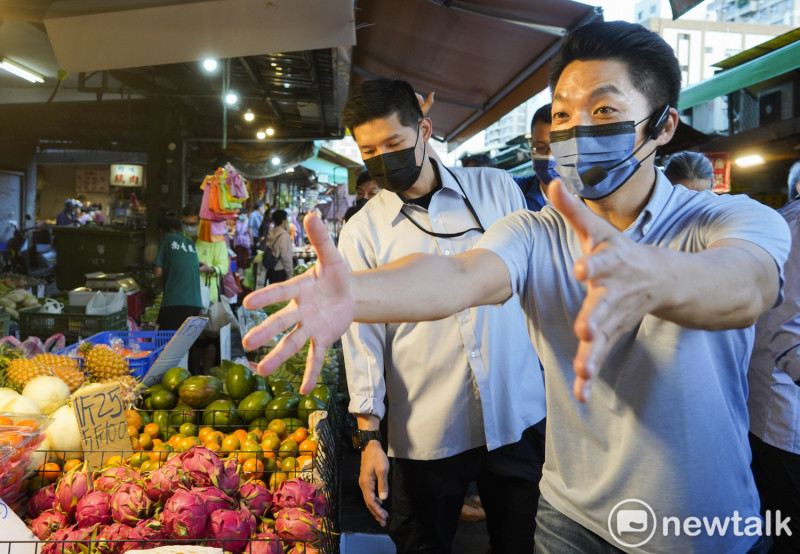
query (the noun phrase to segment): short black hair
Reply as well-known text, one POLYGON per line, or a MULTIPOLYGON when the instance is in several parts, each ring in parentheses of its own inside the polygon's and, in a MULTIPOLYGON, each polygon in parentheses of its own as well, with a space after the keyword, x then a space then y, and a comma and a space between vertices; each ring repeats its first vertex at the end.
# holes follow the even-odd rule
POLYGON ((196 203, 191 203, 184 206, 181 211, 181 215, 185 217, 198 216, 199 218, 200 205, 196 203))
POLYGON ((259 209, 264 206, 264 203, 260 201, 256 201, 254 205, 254 209, 259 209))
POLYGON ((170 212, 171 213, 165 213, 159 216, 157 223, 157 227, 159 231, 165 232, 175 232, 180 231, 182 227, 181 223, 178 219, 174 214, 170 212))
POLYGON ((537 109, 532 118, 531 125, 532 130, 535 124, 541 122, 549 124, 552 124, 552 105, 553 104, 549 103, 537 109))
POLYGON ((279 209, 272 212, 272 219, 273 223, 277 226, 283 223, 287 218, 287 213, 285 210, 279 209))
POLYGON ((371 181, 374 181, 374 178, 370 175, 368 171, 365 171, 357 178, 356 185, 357 188, 371 181))
POLYGON ((551 60, 549 74, 550 87, 553 92, 564 69, 573 61, 606 60, 614 60, 626 65, 629 78, 634 87, 646 97, 652 110, 665 105, 677 107, 681 84, 681 74, 678 62, 671 47, 657 34, 640 25, 621 21, 595 22, 580 27, 566 37, 560 49, 551 60))
POLYGON ((407 127, 415 128, 420 120, 424 117, 413 88, 408 82, 395 79, 382 78, 362 82, 353 92, 347 101, 342 111, 342 122, 353 134, 353 128, 373 120, 387 118, 396 113, 401 124, 407 127))
POLYGON ((493 160, 489 154, 481 154, 467 155, 461 158, 461 163, 463 167, 495 167, 493 160))
POLYGON ((665 176, 674 184, 696 179, 705 179, 713 181, 713 167, 709 159, 701 153, 685 151, 676 154, 670 157, 664 171, 665 176))

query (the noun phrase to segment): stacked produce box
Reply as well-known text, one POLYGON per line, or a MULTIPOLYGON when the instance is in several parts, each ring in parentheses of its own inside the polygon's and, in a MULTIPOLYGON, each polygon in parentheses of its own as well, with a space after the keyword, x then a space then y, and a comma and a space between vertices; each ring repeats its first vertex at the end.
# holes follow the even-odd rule
MULTIPOLYGON (((28 360, 11 351, 0 352, 0 392, 0 412, 42 414, 39 444, 29 443, 24 474, 17 476, 18 489, 31 497, 24 511, 22 501, 13 505, 43 543, 39 545, 42 554, 93 552, 113 554, 173 544, 204 544, 233 552, 266 553, 338 552, 336 494, 338 483, 337 443, 328 413, 331 389, 321 381, 310 395, 298 394, 297 359, 281 368, 279 376, 262 377, 252 373, 251 366, 226 361, 203 376, 192 376, 184 368, 170 368, 159 383, 146 389, 119 360, 114 348, 88 346, 75 357, 51 355, 28 360), (119 383, 123 395, 131 449, 101 453, 99 467, 91 467, 82 446, 79 423, 70 402, 72 392, 85 392, 97 382, 119 383)), ((332 382, 336 369, 336 356, 333 352, 326 362, 326 374, 332 382)), ((0 484, 6 476, 0 467, 0 484)))

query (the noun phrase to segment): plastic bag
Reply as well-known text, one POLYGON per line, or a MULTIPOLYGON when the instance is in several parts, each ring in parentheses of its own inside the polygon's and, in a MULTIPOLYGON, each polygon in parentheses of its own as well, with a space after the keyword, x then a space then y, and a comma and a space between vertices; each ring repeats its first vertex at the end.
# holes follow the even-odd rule
POLYGON ((116 313, 124 309, 127 300, 123 289, 121 287, 115 296, 107 298, 100 291, 91 298, 86 307, 86 315, 108 315, 116 313))
POLYGON ((200 288, 201 300, 202 308, 204 311, 209 309, 210 305, 210 290, 208 285, 204 281, 203 277, 201 275, 200 280, 200 288))

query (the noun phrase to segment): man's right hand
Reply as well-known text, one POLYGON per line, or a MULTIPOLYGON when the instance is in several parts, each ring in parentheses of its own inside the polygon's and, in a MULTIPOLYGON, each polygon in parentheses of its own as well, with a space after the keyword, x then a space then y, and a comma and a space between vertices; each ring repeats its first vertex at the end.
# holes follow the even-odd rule
POLYGON ((278 302, 289 301, 288 305, 248 332, 242 341, 245 348, 252 350, 261 346, 283 331, 290 330, 258 365, 258 373, 268 375, 299 350, 311 339, 303 381, 300 390, 301 394, 309 394, 316 384, 327 349, 335 341, 344 334, 354 319, 355 307, 349 270, 333 243, 322 220, 316 214, 305 217, 306 232, 318 255, 318 263, 301 275, 250 293, 244 300, 245 308, 253 310, 278 302))
POLYGON ((386 527, 388 513, 382 506, 383 501, 388 498, 388 482, 389 460, 379 441, 374 440, 369 442, 361 454, 361 462, 359 482, 366 506, 381 526, 386 527))

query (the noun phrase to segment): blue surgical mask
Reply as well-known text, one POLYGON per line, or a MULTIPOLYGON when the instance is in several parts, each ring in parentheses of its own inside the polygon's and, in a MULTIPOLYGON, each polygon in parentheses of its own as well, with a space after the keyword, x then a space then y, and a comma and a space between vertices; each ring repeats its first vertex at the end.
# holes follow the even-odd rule
POLYGON ((534 155, 532 158, 534 172, 542 184, 548 185, 551 180, 558 177, 558 175, 555 171, 556 161, 552 156, 538 156, 534 155))

